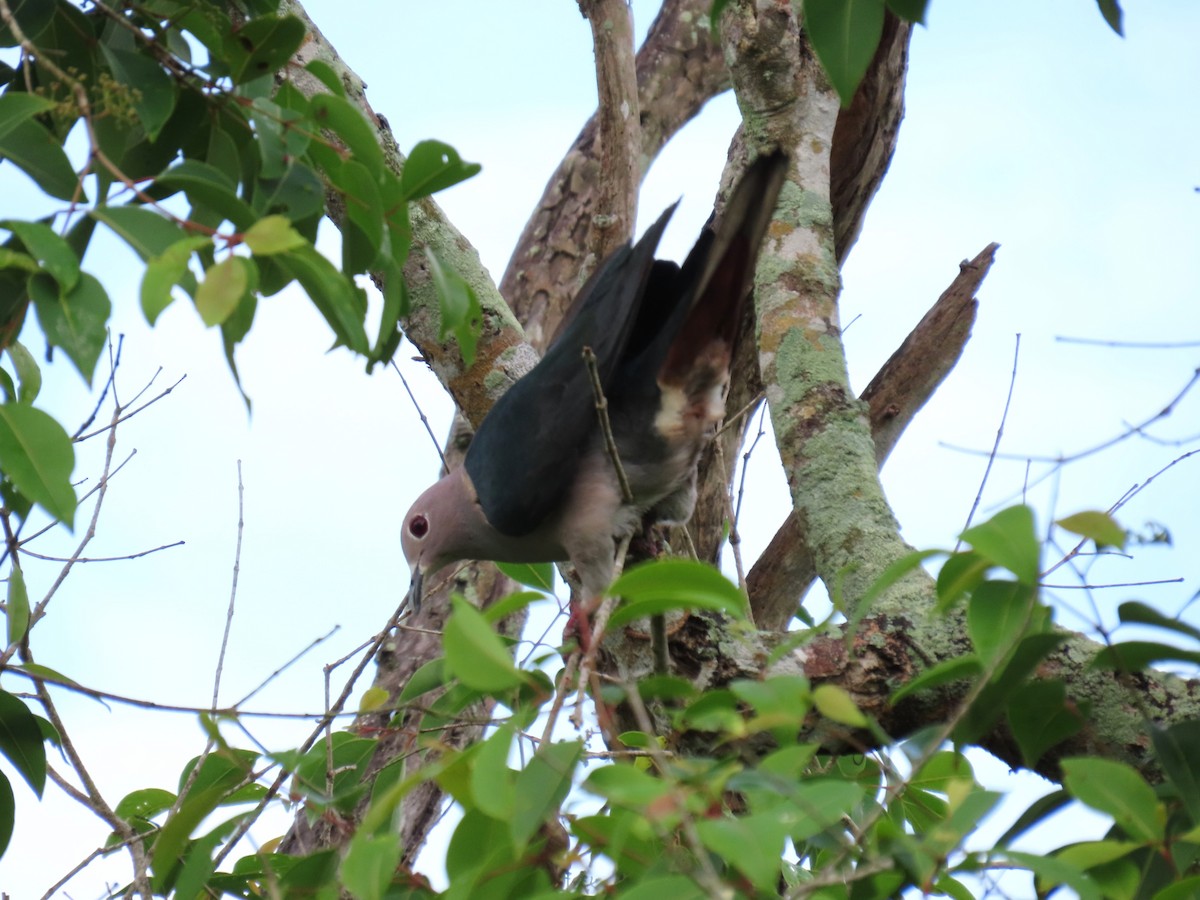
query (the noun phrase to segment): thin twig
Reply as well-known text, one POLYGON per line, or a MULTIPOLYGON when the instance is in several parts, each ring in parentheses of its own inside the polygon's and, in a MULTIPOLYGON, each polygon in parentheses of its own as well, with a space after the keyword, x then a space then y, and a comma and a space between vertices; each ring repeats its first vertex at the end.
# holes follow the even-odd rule
POLYGON ((390 364, 400 378, 403 386, 411 401, 434 446, 442 465, 442 472, 448 472, 449 468, 440 442, 434 434, 429 421, 420 404, 417 400, 404 375, 393 358, 390 364))
POLYGON ((78 440, 81 433, 93 423, 111 388, 114 396, 114 402, 120 405, 116 395, 115 374, 119 365, 123 344, 124 335, 119 335, 117 347, 114 355, 111 332, 108 339, 108 346, 110 358, 110 373, 103 386, 101 394, 90 415, 79 426, 71 438, 73 442, 78 440))
POLYGON ((26 549, 22 544, 21 551, 23 555, 46 561, 59 562, 73 562, 79 564, 102 562, 123 561, 138 559, 160 551, 182 546, 187 543, 183 540, 179 540, 172 543, 163 545, 150 549, 131 554, 108 557, 87 557, 69 558, 42 554, 26 549))
POLYGON ((584 346, 582 356, 590 377, 596 407, 607 452, 616 472, 623 500, 627 504, 633 504, 634 496, 620 459, 619 452, 613 433, 608 413, 608 403, 599 377, 597 359, 594 352, 590 346, 584 346))
POLYGON ((135 416, 150 406, 167 396, 186 379, 187 375, 185 374, 169 387, 145 403, 125 415, 116 417, 110 424, 102 428, 84 435, 76 439, 75 443, 80 443, 115 427, 119 424, 135 416))
POLYGON ((1200 341, 1162 342, 1144 342, 1115 340, 1093 339, 1059 335, 1055 337, 1056 342, 1086 345, 1134 349, 1180 349, 1200 347, 1200 341))
POLYGON ((238 513, 235 556, 233 565, 231 590, 224 629, 215 673, 212 700, 213 708, 217 707, 224 662, 234 615, 244 529, 244 487, 242 473, 242 463, 240 458, 237 462, 238 482, 238 513))
MULTIPOLYGON (((978 508, 1001 442, 1014 391, 1018 368, 1021 335, 1017 333, 1015 342, 1014 359, 1009 388, 1001 419, 992 449, 977 493, 962 530, 965 532, 969 527, 978 508)), ((961 548, 962 539, 960 538, 955 547, 955 553, 961 548)))
POLYGON ((1174 578, 1121 583, 1090 584, 1088 583, 1076 585, 1052 584, 1040 583, 1040 587, 1044 589, 1069 590, 1085 590, 1150 586, 1177 583, 1183 583, 1186 579, 1182 577, 1174 578))
POLYGON ((240 708, 243 704, 247 702, 271 683, 276 678, 301 659, 305 655, 330 638, 341 629, 341 625, 334 625, 326 634, 315 639, 271 673, 257 686, 237 702, 235 706, 240 708))

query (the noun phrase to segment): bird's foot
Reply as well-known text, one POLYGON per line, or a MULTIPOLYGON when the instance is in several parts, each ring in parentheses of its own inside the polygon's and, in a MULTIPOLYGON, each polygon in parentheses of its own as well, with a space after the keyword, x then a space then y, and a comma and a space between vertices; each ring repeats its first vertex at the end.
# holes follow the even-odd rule
POLYGON ((590 649, 593 639, 593 629, 591 619, 591 611, 583 604, 572 599, 569 603, 569 613, 563 634, 563 644, 567 643, 574 639, 579 649, 586 653, 590 649))

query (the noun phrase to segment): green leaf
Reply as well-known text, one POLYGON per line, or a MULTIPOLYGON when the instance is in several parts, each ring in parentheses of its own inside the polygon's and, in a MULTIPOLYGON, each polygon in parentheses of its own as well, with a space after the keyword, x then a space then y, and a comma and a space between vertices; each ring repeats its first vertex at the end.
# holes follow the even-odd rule
POLYGON ((631 765, 615 764, 594 769, 582 785, 584 790, 607 799, 609 802, 636 810, 641 809, 670 793, 673 788, 670 783, 650 775, 631 765))
POLYGON ((17 377, 19 386, 17 398, 21 403, 30 404, 35 400, 40 391, 42 383, 42 378, 39 366, 33 356, 23 344, 18 341, 13 341, 5 348, 13 364, 17 377))
POLYGON ((1056 858, 1086 871, 1124 857, 1143 846, 1139 843, 1126 841, 1102 840, 1081 842, 1067 846, 1055 852, 1056 858))
POLYGON ((1083 511, 1056 521, 1057 525, 1072 533, 1094 541, 1098 550, 1108 546, 1124 549, 1127 536, 1125 532, 1108 513, 1099 511, 1083 511))
POLYGON ((609 595, 623 597, 624 601, 610 619, 610 627, 615 628, 643 617, 676 609, 707 609, 720 611, 738 619, 746 618, 746 600, 740 589, 713 567, 693 560, 669 558, 637 566, 624 573, 609 589, 609 595))
POLYGON ((967 617, 968 633, 977 655, 986 668, 1010 652, 1028 627, 1035 597, 1033 589, 1020 583, 1008 581, 985 581, 976 588, 968 602, 967 617))
POLYGON ((7 640, 10 645, 21 641, 27 633, 30 617, 30 609, 27 589, 21 569, 14 564, 11 570, 8 582, 6 615, 7 621, 7 640))
POLYGON ((457 152, 452 146, 436 140, 427 140, 419 143, 413 148, 404 164, 401 176, 401 192, 406 200, 415 200, 445 189, 469 178, 481 171, 481 166, 476 163, 464 163, 457 152))
POLYGON ((182 190, 193 205, 205 208, 230 221, 240 231, 248 230, 258 217, 253 209, 237 196, 235 183, 223 172, 207 163, 192 159, 186 159, 155 179, 154 186, 155 196, 165 197, 182 190))
POLYGON ((1153 625, 1189 636, 1200 641, 1200 629, 1174 618, 1165 615, 1152 607, 1137 601, 1128 601, 1121 604, 1118 608, 1118 615, 1121 623, 1133 623, 1153 625))
POLYGON ((293 228, 289 219, 281 215, 270 215, 259 220, 243 235, 245 243, 255 255, 269 255, 284 252, 306 246, 308 242, 293 228))
POLYGON ((1092 757, 1077 757, 1063 761, 1064 785, 1076 799, 1097 810, 1112 816, 1114 820, 1131 838, 1151 842, 1162 841, 1164 834, 1165 817, 1154 791, 1132 767, 1124 763, 1092 757))
POLYGON ((384 159, 375 129, 368 122, 360 110, 342 97, 333 95, 318 95, 312 99, 310 109, 317 127, 332 130, 350 150, 356 160, 365 166, 374 178, 380 178, 384 171, 384 159))
POLYGON ((924 24, 928 6, 929 0, 887 0, 887 7, 900 18, 913 23, 924 24))
POLYGON ((1192 876, 1172 883, 1153 895, 1153 900, 1192 900, 1200 895, 1200 876, 1192 876))
POLYGON ((384 213, 382 197, 378 180, 364 165, 353 159, 346 161, 331 178, 344 195, 347 218, 356 226, 367 248, 358 262, 353 267, 352 271, 363 271, 374 262, 379 253, 384 237, 384 213))
POLYGON ((858 708, 849 694, 842 688, 831 683, 822 683, 812 690, 813 705, 825 717, 841 724, 856 728, 862 728, 869 726, 869 720, 858 708))
POLYGON ((743 873, 761 892, 774 891, 780 877, 781 859, 788 830, 780 816, 773 814, 754 814, 746 816, 703 820, 696 823, 696 828, 703 845, 743 873))
POLYGON ((490 817, 503 821, 511 821, 516 801, 516 773, 506 764, 514 735, 513 727, 503 724, 486 740, 481 743, 471 759, 470 786, 471 796, 478 808, 490 817))
POLYGON ((1027 506, 1022 505, 1002 510, 991 519, 962 533, 961 538, 994 563, 1012 572, 1024 584, 1035 585, 1038 579, 1040 547, 1035 528, 1032 510, 1027 506))
POLYGON ((1045 752, 1079 731, 1087 718, 1074 703, 1067 704, 1065 684, 1058 680, 1032 681, 1017 690, 1008 705, 1007 718, 1026 765, 1032 769, 1045 752))
POLYGON ((977 657, 972 655, 943 660, 932 667, 923 671, 917 676, 892 693, 891 701, 894 706, 911 694, 937 687, 957 681, 976 677, 982 673, 982 666, 977 657))
POLYGON ((839 95, 843 107, 849 107, 880 42, 885 16, 884 0, 805 0, 803 8, 803 28, 832 85, 839 95))
POLYGON ((1097 0, 1100 11, 1106 22, 1115 33, 1123 37, 1123 12, 1117 0, 1097 0))
POLYGON ((148 820, 157 815, 170 809, 176 800, 176 795, 169 791, 158 788, 145 788, 128 793, 117 805, 114 811, 119 817, 127 821, 136 818, 148 820))
POLYGON ((531 591, 520 591, 506 596, 499 601, 488 606, 482 613, 485 619, 494 626, 506 617, 536 601, 543 599, 545 594, 531 591))
POLYGON ((1107 646, 1098 651, 1090 664, 1090 668, 1103 668, 1124 671, 1140 671, 1155 663, 1165 661, 1182 661, 1194 665, 1200 665, 1200 652, 1187 650, 1162 643, 1146 641, 1125 641, 1107 646))
POLYGON ((501 572, 509 578, 519 583, 543 592, 549 592, 553 590, 554 576, 554 567, 552 563, 534 564, 505 563, 501 562, 496 564, 501 572))
POLYGON ((445 660, 441 658, 436 658, 422 665, 411 677, 405 685, 396 701, 396 706, 401 706, 422 695, 443 686, 447 680, 445 672, 445 660))
POLYGON ((143 312, 149 324, 153 326, 159 316, 174 300, 172 292, 175 286, 186 280, 194 283, 194 278, 186 279, 190 273, 189 262, 192 252, 213 246, 211 239, 203 236, 183 238, 165 249, 162 253, 147 260, 140 288, 140 299, 143 312))
POLYGON ((1056 885, 1065 884, 1074 890, 1081 900, 1104 900, 1104 896, 1094 880, 1081 871, 1078 867, 1055 857, 1009 850, 1004 855, 1012 862, 1033 872, 1036 876, 1039 895, 1044 896, 1050 894, 1048 888, 1056 885))
POLYGON ((18 771, 38 797, 42 796, 45 784, 47 767, 44 739, 36 718, 21 700, 0 689, 0 751, 18 771))
POLYGON ((300 283, 341 342, 357 353, 366 354, 369 346, 364 324, 366 307, 365 296, 313 247, 307 246, 279 254, 273 258, 300 283))
POLYGON ((345 88, 341 81, 340 77, 331 66, 319 59, 315 59, 306 64, 305 69, 317 78, 333 93, 341 97, 345 98, 345 88))
POLYGON ((90 386, 95 368, 108 337, 107 327, 112 308, 111 302, 101 283, 89 273, 82 273, 79 283, 69 292, 60 292, 56 283, 46 276, 36 275, 29 280, 30 295, 34 302, 38 318, 48 343, 63 350, 90 386))
POLYGON ((0 858, 2 858, 10 842, 15 823, 15 799, 10 782, 4 773, 0 770, 0 858))
POLYGON ((40 122, 30 119, 14 125, 0 140, 0 159, 7 159, 27 174, 47 194, 61 200, 84 203, 87 199, 75 171, 61 145, 40 122))
POLYGON ((996 842, 996 847, 1004 847, 1031 828, 1041 824, 1054 813, 1071 802, 1071 796, 1066 790, 1058 789, 1034 801, 996 842))
POLYGON ((442 265, 430 248, 426 247, 426 256, 439 301, 441 317, 439 333, 439 340, 443 340, 453 331, 458 342, 463 361, 468 368, 473 365, 476 346, 482 325, 480 303, 474 290, 458 273, 442 265))
POLYGON ((285 66, 305 39, 308 31, 302 21, 293 16, 262 15, 247 21, 230 35, 226 45, 233 60, 232 73, 235 83, 239 84, 264 76, 273 75, 285 66))
POLYGON ((76 499, 70 478, 74 465, 74 451, 69 437, 61 426, 46 413, 27 405, 9 403, 0 405, 0 468, 22 494, 45 509, 54 518, 73 528, 76 499))
POLYGON ((225 790, 221 786, 203 790, 192 790, 176 813, 168 818, 159 832, 151 853, 152 884, 156 892, 165 892, 177 864, 183 861, 183 851, 190 835, 203 819, 216 809, 225 790))
POLYGON ((382 900, 395 875, 402 849, 398 834, 367 835, 360 832, 353 837, 340 868, 342 884, 357 900, 382 900))
POLYGON ((452 598, 452 614, 444 628, 443 644, 447 667, 462 683, 477 690, 495 693, 507 691, 520 683, 521 675, 514 665, 508 649, 480 612, 458 595, 452 598))
POLYGON ((130 88, 129 98, 150 142, 156 140, 160 132, 169 119, 175 107, 177 96, 175 80, 164 70, 153 55, 147 52, 136 52, 117 49, 102 43, 100 48, 117 82, 130 88))
POLYGON ((1194 825, 1200 826, 1200 720, 1182 721, 1164 730, 1153 723, 1147 723, 1156 755, 1166 776, 1179 793, 1180 798, 1194 825))
MULTIPOLYGON (((705 900, 711 896, 694 881, 684 875, 668 875, 649 878, 645 880, 630 879, 631 884, 626 890, 623 883, 619 896, 623 900, 694 900, 705 900)), ((728 0, 718 0, 719 2, 727 4, 728 0)))
MULTIPOLYGON (((46 0, 10 0, 9 7, 24 35, 29 41, 35 41, 49 26, 52 22, 57 4, 46 0)), ((17 46, 19 42, 7 24, 0 22, 0 46, 7 47, 17 46)))
POLYGON ((40 96, 24 92, 17 92, 9 91, 0 97, 0 140, 19 125, 35 116, 46 112, 54 108, 54 103, 40 96))
POLYGON ((204 323, 210 327, 224 322, 234 311, 250 287, 249 261, 241 257, 229 256, 221 262, 212 266, 206 271, 204 279, 198 286, 195 298, 195 305, 204 323))
POLYGON ((513 843, 521 850, 537 832, 543 823, 555 817, 572 787, 574 770, 583 754, 582 741, 567 741, 540 745, 529 764, 516 775, 515 805, 510 824, 513 843))
POLYGON ((169 247, 189 237, 188 233, 163 215, 138 206, 128 205, 124 206, 99 206, 88 211, 90 216, 106 225, 132 248, 142 260, 146 261, 162 255, 169 247))
POLYGON ((292 160, 279 178, 260 178, 256 183, 254 198, 254 208, 261 214, 282 214, 298 225, 309 219, 320 216, 324 212, 325 185, 311 167, 292 160))
POLYGON ((40 262, 43 269, 57 281, 62 292, 69 292, 76 286, 80 278, 79 260, 75 252, 67 242, 43 222, 5 220, 0 222, 0 226, 12 232, 32 255, 40 262))

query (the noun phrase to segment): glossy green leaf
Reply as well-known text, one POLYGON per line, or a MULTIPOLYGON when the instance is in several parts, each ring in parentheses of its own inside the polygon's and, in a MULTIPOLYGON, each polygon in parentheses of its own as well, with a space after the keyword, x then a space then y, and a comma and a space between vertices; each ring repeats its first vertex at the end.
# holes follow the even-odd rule
POLYGON ((46 112, 54 108, 54 103, 38 95, 22 92, 14 92, 10 91, 0 96, 0 140, 19 125, 35 116, 46 112))
POLYGON ((40 263, 43 269, 57 281, 62 292, 69 292, 78 284, 80 277, 79 259, 70 245, 44 222, 5 220, 0 222, 0 227, 10 230, 40 263))
POLYGON ((1098 549, 1110 546, 1124 549, 1127 536, 1125 532, 1108 513, 1100 511, 1085 511, 1057 520, 1055 524, 1072 533, 1094 541, 1098 549))
POLYGON ((398 834, 371 835, 358 833, 351 840, 340 868, 342 886, 357 900, 382 900, 395 875, 402 850, 402 846, 398 834))
POLYGON ((224 322, 232 313, 249 287, 249 279, 245 259, 229 256, 221 262, 211 266, 198 286, 195 299, 196 308, 205 324, 210 327, 224 322))
POLYGON ((373 177, 380 178, 384 170, 384 158, 375 130, 368 122, 360 110, 344 98, 334 95, 318 95, 311 100, 311 113, 318 127, 332 130, 350 150, 356 160, 367 168, 373 177))
POLYGON ((837 825, 863 801, 864 788, 858 784, 838 778, 829 779, 811 780, 798 784, 790 796, 790 809, 783 815, 789 833, 796 841, 805 840, 837 825))
MULTIPOLYGON (((10 10, 25 38, 32 41, 41 36, 53 20, 56 4, 47 0, 11 0, 8 4, 10 10)), ((16 36, 7 24, 0 22, 0 47, 16 47, 19 42, 16 36)))
POLYGON ((148 259, 140 287, 140 299, 143 312, 149 324, 153 326, 159 316, 174 300, 173 289, 189 275, 189 260, 195 251, 212 246, 211 238, 202 236, 184 238, 168 247, 159 255, 148 259))
POLYGON ((930 0, 886 0, 888 8, 899 17, 907 21, 920 24, 925 24, 925 18, 930 0))
POLYGON ((1017 582, 1005 581, 985 581, 976 588, 968 602, 967 613, 968 633, 977 655, 985 666, 989 666, 1011 651, 1028 626, 1034 600, 1034 590, 1017 582))
POLYGON ((45 412, 20 403, 0 404, 0 467, 22 494, 39 505, 55 518, 72 527, 77 499, 69 478, 74 467, 74 451, 69 437, 61 426, 45 412))
POLYGON ((396 701, 397 705, 403 705, 424 694, 441 687, 446 683, 445 662, 443 658, 437 658, 422 665, 406 683, 396 701))
POLYGON ((1147 641, 1125 641, 1107 646, 1098 651, 1090 664, 1092 668, 1114 669, 1121 671, 1140 671, 1156 663, 1166 661, 1179 661, 1194 665, 1200 665, 1200 651, 1187 650, 1163 643, 1147 641))
POLYGON ((1153 895, 1153 900, 1193 900, 1200 895, 1200 876, 1193 876, 1184 878, 1169 885, 1153 895))
POLYGON ((909 695, 958 681, 977 677, 983 672, 982 665, 976 656, 964 656, 944 660, 925 670, 895 691, 891 698, 893 706, 909 695))
POLYGON ((1044 659, 1058 648, 1066 639, 1065 633, 1056 631, 1030 633, 1020 640, 1000 671, 996 673, 968 709, 953 733, 954 739, 963 742, 973 742, 992 727, 1007 707, 1013 695, 1035 671, 1044 659))
POLYGON ((205 208, 230 221, 241 231, 248 229, 258 217, 253 209, 237 196, 237 186, 226 174, 213 166, 199 160, 187 159, 174 166, 155 180, 154 187, 158 196, 167 196, 181 190, 194 205, 205 208))
POLYGON ((4 393, 2 402, 11 402, 17 400, 17 389, 10 374, 4 369, 0 367, 0 393, 4 393))
POLYGON ((1134 623, 1152 625, 1173 631, 1200 640, 1200 629, 1178 619, 1167 616, 1152 607, 1138 601, 1128 601, 1121 604, 1118 608, 1118 615, 1121 623, 1134 623))
POLYGON ((996 842, 997 847, 1003 847, 1030 829, 1041 824, 1054 813, 1061 809, 1073 800, 1066 790, 1058 789, 1034 801, 1017 819, 996 842))
POLYGON ((289 161, 303 155, 313 138, 302 113, 295 110, 283 108, 273 101, 260 97, 253 101, 250 118, 255 130, 259 155, 259 176, 265 179, 276 179, 282 176, 289 161))
POLYGON ((752 814, 747 816, 701 820, 695 825, 703 845, 741 872, 761 891, 774 891, 780 877, 781 859, 788 830, 780 816, 773 814, 752 814))
POLYGON ((478 808, 493 818, 504 821, 510 821, 514 812, 516 797, 516 773, 507 765, 514 734, 513 728, 502 724, 495 732, 479 745, 478 749, 472 756, 470 783, 471 796, 478 808))
POLYGON ((859 600, 855 613, 856 621, 869 614, 874 601, 908 574, 916 570, 927 560, 945 552, 936 550, 910 552, 888 566, 868 588, 859 600))
POLYGON ((278 178, 260 178, 256 184, 254 207, 260 214, 282 214, 298 225, 308 219, 319 217, 324 212, 325 185, 313 169, 306 165, 293 160, 278 178))
POLYGON ((1035 874, 1039 891, 1043 896, 1049 893, 1049 888, 1058 885, 1066 885, 1073 889, 1081 900, 1103 900, 1103 895, 1097 883, 1076 866, 1051 856, 1007 850, 1004 855, 1019 866, 1029 869, 1035 874))
POLYGON ((991 519, 962 533, 961 538, 995 564, 1011 571, 1024 584, 1033 585, 1037 583, 1039 571, 1040 545, 1036 532, 1032 510, 1027 506, 1016 506, 1000 511, 991 519))
POLYGON ((23 701, 0 689, 0 751, 22 776, 37 796, 41 798, 45 785, 47 766, 44 739, 36 718, 23 701))
POLYGON ((63 350, 87 382, 91 384, 96 365, 108 338, 107 328, 112 309, 111 301, 100 282, 89 273, 82 273, 78 284, 69 292, 60 292, 56 282, 44 275, 33 276, 29 282, 30 295, 34 302, 38 319, 48 343, 63 350))
POLYGON ((860 711, 848 692, 844 689, 831 683, 822 683, 812 690, 812 702, 819 713, 830 720, 855 728, 866 727, 869 723, 867 717, 860 711))
POLYGON ((31 177, 43 191, 53 197, 66 201, 86 202, 87 198, 82 189, 75 171, 61 145, 39 121, 27 119, 13 125, 6 134, 0 135, 0 159, 7 159, 31 177))
POLYGON ((88 211, 91 217, 105 224, 134 250, 142 260, 148 260, 161 255, 171 246, 189 237, 188 233, 161 214, 138 206, 129 205, 125 206, 101 206, 88 211))
POLYGON ((452 601, 453 611, 444 628, 443 644, 447 668, 464 684, 481 691, 496 692, 506 691, 520 684, 521 675, 514 665, 508 649, 480 612, 459 596, 453 596, 452 601))
POLYGON ((1109 840, 1087 841, 1070 845, 1055 852, 1055 857, 1085 871, 1126 856, 1145 845, 1136 842, 1109 840))
POLYGON ((500 622, 506 617, 526 607, 531 603, 544 598, 544 594, 531 591, 518 591, 503 598, 487 607, 482 613, 485 619, 490 623, 494 625, 500 622))
POLYGON ((259 220, 243 235, 245 243, 255 255, 272 255, 305 246, 307 242, 295 229, 287 217, 280 215, 270 215, 259 220))
POLYGON ((38 262, 29 254, 16 251, 8 247, 0 247, 0 269, 12 269, 31 274, 39 271, 38 262))
POLYGON ((1131 838, 1146 841, 1159 841, 1163 838, 1165 818, 1154 791, 1134 768, 1125 763, 1093 757, 1077 757, 1063 761, 1064 785, 1074 797, 1092 808, 1112 816, 1115 821, 1131 838))
POLYGON ((609 595, 625 598, 610 619, 610 627, 615 628, 645 616, 677 609, 706 609, 720 611, 742 620, 746 615, 746 600, 740 589, 712 566, 686 559, 670 558, 637 566, 622 574, 609 589, 609 595))
POLYGON ((1178 792, 1181 800, 1195 826, 1200 826, 1200 721, 1190 720, 1180 722, 1164 729, 1152 723, 1148 723, 1148 730, 1159 762, 1168 779, 1178 792))
POLYGON ((1114 32, 1120 36, 1124 36, 1123 31, 1123 12, 1118 0, 1097 0, 1098 7, 1102 15, 1106 22, 1114 32))
POLYGON ((683 875, 666 875, 640 880, 632 879, 628 889, 622 889, 619 895, 622 900, 705 900, 711 896, 693 880, 683 875))
POLYGON ((443 265, 427 246, 426 256, 439 301, 440 315, 439 340, 444 340, 451 332, 455 335, 464 364, 469 368, 474 362, 475 349, 482 326, 481 307, 475 291, 459 274, 443 265))
POLYGON ((1085 714, 1073 703, 1068 703, 1064 683, 1056 680, 1032 681, 1018 689, 1013 695, 1007 709, 1008 722, 1026 765, 1033 768, 1045 752, 1079 731, 1085 722, 1085 714))
POLYGON ((553 590, 554 576, 554 567, 552 563, 534 564, 518 564, 501 562, 496 565, 505 576, 521 584, 543 592, 549 592, 553 590))
POLYGON ((10 842, 15 823, 15 799, 10 782, 2 770, 0 772, 0 858, 2 858, 10 842))
POLYGON ((305 69, 319 80, 334 94, 341 97, 345 98, 345 88, 338 73, 324 61, 317 59, 307 63, 305 69))
POLYGON ((245 22, 230 36, 227 46, 236 60, 231 68, 234 81, 239 84, 264 76, 273 75, 287 64, 307 35, 307 29, 301 21, 293 16, 262 15, 245 22))
POLYGON ((670 793, 672 789, 671 783, 655 777, 631 765, 617 764, 595 768, 582 785, 583 789, 606 799, 611 803, 637 810, 647 806, 670 793))
POLYGON ((20 341, 12 341, 5 349, 12 363, 17 376, 18 386, 17 399, 22 403, 31 404, 36 398, 40 392, 42 381, 41 371, 34 357, 20 341))
POLYGON ((118 817, 128 821, 133 818, 139 818, 148 820, 157 815, 170 809, 176 799, 176 795, 172 792, 157 788, 145 788, 128 793, 117 805, 114 810, 118 817))
POLYGON ((371 173, 366 166, 351 158, 343 164, 332 179, 344 196, 347 217, 357 226, 371 250, 367 265, 373 262, 382 245, 384 232, 384 208, 378 178, 371 173))
POLYGON ((7 641, 10 645, 21 641, 27 633, 30 617, 30 608, 27 589, 21 569, 14 565, 10 571, 10 575, 8 580, 6 614, 7 624, 7 641))
POLYGON ((176 81, 161 66, 153 55, 145 52, 135 52, 118 49, 102 43, 100 47, 116 81, 131 88, 129 99, 149 140, 155 141, 174 110, 177 97, 176 81))
POLYGON ((415 200, 445 189, 471 177, 482 170, 478 163, 465 163, 452 146, 436 140, 427 140, 419 143, 413 148, 404 164, 401 176, 401 190, 406 200, 415 200))
POLYGON ((369 346, 364 324, 366 307, 365 296, 313 247, 309 246, 279 254, 273 258, 300 283, 341 342, 356 352, 366 354, 369 346))
POLYGON ((383 265, 383 305, 380 316, 380 323, 376 343, 371 352, 369 368, 377 363, 391 361, 402 338, 402 333, 398 325, 400 318, 408 314, 410 307, 410 301, 401 265, 388 259, 383 265))
POLYGON ((803 8, 803 28, 832 85, 839 95, 843 107, 849 106, 873 58, 881 38, 885 14, 884 0, 805 0, 803 8))
POLYGON ((176 865, 183 861, 183 853, 188 840, 195 828, 216 808, 225 790, 219 786, 203 790, 192 790, 176 813, 168 818, 159 832, 151 852, 152 884, 156 891, 163 892, 168 885, 176 865))
POLYGON ((516 775, 514 811, 511 820, 511 832, 514 844, 520 850, 533 838, 543 824, 556 816, 572 787, 574 771, 582 756, 584 747, 581 741, 563 741, 541 745, 528 764, 516 775))

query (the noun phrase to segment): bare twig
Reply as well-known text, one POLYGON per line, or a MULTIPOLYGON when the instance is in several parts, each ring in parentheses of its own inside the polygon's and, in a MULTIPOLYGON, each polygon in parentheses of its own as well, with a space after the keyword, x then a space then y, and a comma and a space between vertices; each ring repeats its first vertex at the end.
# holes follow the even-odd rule
POLYGON ((174 542, 136 553, 109 557, 86 557, 70 558, 42 554, 26 549, 22 542, 21 551, 23 555, 47 561, 58 562, 72 562, 79 564, 102 562, 125 561, 137 559, 165 550, 183 546, 187 543, 181 539, 174 542))
POLYGON ((391 366, 400 378, 403 386, 410 399, 438 454, 441 462, 443 473, 449 472, 449 468, 440 442, 434 434, 429 421, 423 409, 417 400, 405 377, 393 358, 391 362, 391 366))
POLYGON ((1055 337, 1056 342, 1129 349, 1183 349, 1200 347, 1200 341, 1160 342, 1145 342, 1083 338, 1059 335, 1055 337))
POLYGON ((596 356, 590 346, 585 346, 582 354, 584 362, 590 376, 595 403, 606 448, 615 470, 624 502, 631 505, 634 500, 633 493, 621 462, 608 413, 608 405, 599 376, 596 356))
POLYGON ((266 687, 276 678, 293 665, 305 655, 338 632, 341 626, 336 624, 326 634, 315 639, 267 676, 263 681, 237 702, 235 706, 239 708, 266 687))
POLYGON ((237 460, 238 480, 238 513, 235 557, 233 565, 231 590, 224 629, 215 673, 212 700, 213 708, 217 707, 224 662, 234 615, 238 581, 240 570, 240 560, 244 528, 244 488, 242 474, 242 462, 237 460))
MULTIPOLYGON (((978 508, 1002 438, 1014 391, 1018 368, 1021 334, 1016 334, 1013 365, 1008 392, 1001 419, 990 455, 977 493, 962 530, 965 532, 969 527, 978 508)), ((955 547, 956 553, 962 544, 961 537, 955 547)))
MULTIPOLYGON (((125 415, 117 415, 107 426, 76 438, 75 442, 80 443, 106 431, 114 428, 119 424, 135 416, 150 406, 167 396, 186 379, 187 375, 185 374, 169 387, 145 403, 125 415)), ((119 406, 118 411, 123 410, 119 406)))

